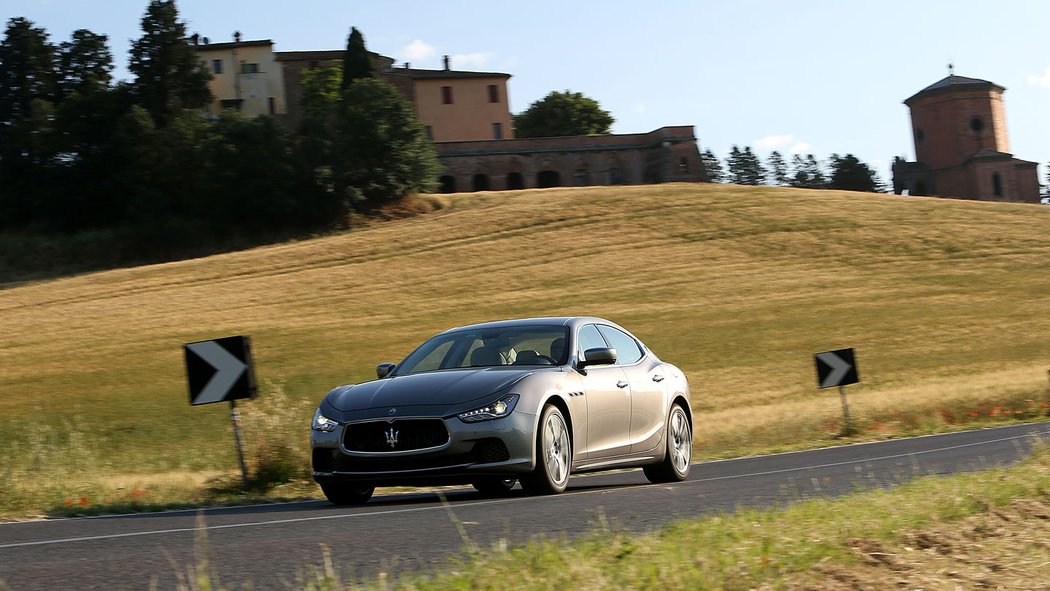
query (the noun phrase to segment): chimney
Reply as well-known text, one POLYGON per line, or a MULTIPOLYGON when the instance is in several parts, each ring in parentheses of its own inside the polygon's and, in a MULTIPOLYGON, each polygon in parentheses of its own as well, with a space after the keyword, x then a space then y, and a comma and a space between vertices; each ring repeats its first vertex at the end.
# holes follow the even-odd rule
POLYGON ((191 37, 191 41, 194 46, 195 46, 199 45, 200 41, 200 37, 198 33, 195 32, 191 37))
POLYGON ((408 63, 407 60, 404 64, 404 68, 406 69, 410 69, 411 65, 409 61, 408 63))
POLYGON ((241 41, 241 35, 240 31, 235 31, 233 35, 234 41, 238 43, 241 41))
POLYGON ((449 55, 444 55, 443 60, 444 66, 444 70, 449 72, 450 68, 450 59, 449 55))

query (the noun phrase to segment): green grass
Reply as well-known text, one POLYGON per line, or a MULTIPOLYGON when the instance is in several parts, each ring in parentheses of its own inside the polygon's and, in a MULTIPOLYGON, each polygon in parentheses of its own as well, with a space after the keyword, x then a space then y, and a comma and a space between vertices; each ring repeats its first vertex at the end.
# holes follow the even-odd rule
MULTIPOLYGON (((499 192, 441 197, 442 211, 362 228, 347 234, 185 261, 69 277, 0 290, 0 393, 0 515, 66 512, 65 500, 85 495, 104 500, 139 482, 155 504, 219 498, 236 466, 226 406, 189 407, 181 347, 186 342, 235 334, 251 334, 259 380, 279 384, 287 396, 280 430, 247 416, 244 427, 274 434, 252 450, 252 461, 267 466, 274 448, 305 466, 310 408, 334 385, 370 379, 378 362, 398 360, 427 336, 455 325, 518 316, 590 314, 607 317, 634 331, 662 358, 683 367, 693 386, 697 458, 830 444, 842 426, 837 392, 816 390, 812 353, 847 346, 856 347, 862 383, 848 389, 862 440, 1042 417, 1047 409, 1046 353, 1050 347, 1050 276, 1050 208, 1021 204, 987 203, 824 191, 708 185, 660 185, 499 192)), ((247 413, 275 392, 266 386, 260 399, 243 405, 247 413)))

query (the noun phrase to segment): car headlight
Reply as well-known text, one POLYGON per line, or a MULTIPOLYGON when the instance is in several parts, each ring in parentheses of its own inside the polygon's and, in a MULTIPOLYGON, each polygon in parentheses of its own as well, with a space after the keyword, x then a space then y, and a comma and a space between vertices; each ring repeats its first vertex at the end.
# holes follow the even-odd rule
POLYGON ((337 428, 339 424, 338 422, 328 418, 321 413, 319 408, 315 413, 312 423, 312 429, 324 432, 332 432, 337 428))
POLYGON ((480 408, 465 412, 457 415, 459 419, 465 422, 475 422, 500 418, 504 417, 510 414, 514 408, 519 398, 518 394, 509 394, 494 402, 480 408))

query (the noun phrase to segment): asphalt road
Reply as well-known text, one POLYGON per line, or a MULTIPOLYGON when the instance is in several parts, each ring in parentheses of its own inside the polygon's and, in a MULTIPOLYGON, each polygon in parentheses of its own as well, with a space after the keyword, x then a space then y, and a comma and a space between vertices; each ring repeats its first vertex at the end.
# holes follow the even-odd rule
POLYGON ((223 584, 236 589, 250 581, 255 589, 287 588, 310 566, 321 563, 323 543, 344 578, 374 577, 379 573, 438 569, 468 541, 484 549, 505 541, 512 544, 540 537, 571 536, 591 530, 603 520, 615 527, 646 531, 676 518, 731 511, 741 507, 765 507, 808 498, 846 494, 860 487, 889 487, 920 475, 970 471, 1013 463, 1029 451, 1036 438, 1050 439, 1050 424, 1043 423, 838 447, 802 452, 694 464, 689 481, 672 485, 650 485, 639 470, 573 477, 565 494, 551 497, 528 497, 517 491, 505 499, 484 499, 468 488, 446 492, 447 504, 434 493, 379 495, 362 507, 336 508, 322 501, 245 507, 0 524, 0 589, 101 589, 172 589, 200 557, 206 555, 223 584))

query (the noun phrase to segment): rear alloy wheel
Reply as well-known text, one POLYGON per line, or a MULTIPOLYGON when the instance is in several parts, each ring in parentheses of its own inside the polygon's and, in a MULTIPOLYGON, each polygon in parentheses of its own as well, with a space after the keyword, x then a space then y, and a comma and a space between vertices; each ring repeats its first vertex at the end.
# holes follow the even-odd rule
POLYGON ((326 498, 332 503, 336 505, 358 505, 363 504, 369 500, 376 488, 372 486, 349 484, 340 484, 328 483, 320 485, 326 498))
POLYGON ((471 484, 476 490, 486 496, 502 496, 507 494, 518 480, 514 478, 489 477, 476 480, 471 484))
POLYGON ((644 466, 643 470, 646 477, 651 483, 663 483, 683 481, 687 477, 690 470, 692 439, 692 434, 688 418, 683 408, 678 404, 674 404, 669 414, 666 438, 666 455, 661 463, 644 466))
POLYGON ((521 478, 522 487, 530 494, 556 494, 565 490, 571 469, 572 446, 566 423, 561 412, 556 406, 548 405, 544 409, 540 419, 536 445, 536 466, 532 473, 521 478))

